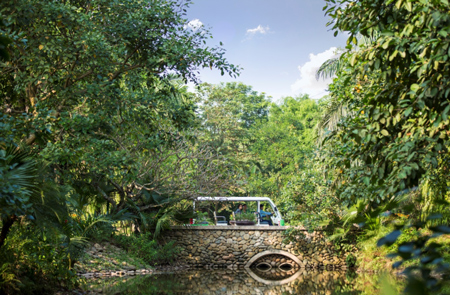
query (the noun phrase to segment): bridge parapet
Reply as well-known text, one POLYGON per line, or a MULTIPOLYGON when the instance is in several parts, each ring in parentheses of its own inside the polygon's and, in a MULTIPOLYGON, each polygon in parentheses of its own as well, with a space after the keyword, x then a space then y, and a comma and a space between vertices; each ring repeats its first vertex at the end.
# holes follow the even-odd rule
POLYGON ((285 238, 284 233, 289 226, 272 226, 268 227, 254 226, 177 226, 163 235, 168 239, 175 241, 176 246, 181 246, 182 250, 176 259, 194 267, 213 268, 228 268, 235 269, 256 266, 267 260, 267 256, 276 257, 275 261, 267 267, 274 267, 284 264, 285 262, 296 263, 295 268, 334 269, 347 269, 346 258, 349 252, 339 251, 338 255, 333 243, 326 241, 324 233, 320 231, 309 232, 305 230, 300 233, 295 240, 288 243, 282 243, 285 238))

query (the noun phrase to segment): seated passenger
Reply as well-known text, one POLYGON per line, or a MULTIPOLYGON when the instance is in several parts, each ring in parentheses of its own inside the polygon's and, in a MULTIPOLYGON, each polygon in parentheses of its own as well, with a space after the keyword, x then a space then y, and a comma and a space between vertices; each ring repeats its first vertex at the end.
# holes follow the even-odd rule
POLYGON ((235 212, 235 214, 240 214, 244 212, 242 212, 243 208, 243 205, 241 204, 240 203, 238 208, 235 212))
POLYGON ((263 221, 263 220, 268 222, 269 226, 272 226, 273 224, 271 219, 270 218, 266 220, 263 219, 266 217, 268 217, 273 215, 274 214, 269 212, 263 211, 263 205, 260 205, 260 210, 259 212, 261 217, 261 221, 263 221))

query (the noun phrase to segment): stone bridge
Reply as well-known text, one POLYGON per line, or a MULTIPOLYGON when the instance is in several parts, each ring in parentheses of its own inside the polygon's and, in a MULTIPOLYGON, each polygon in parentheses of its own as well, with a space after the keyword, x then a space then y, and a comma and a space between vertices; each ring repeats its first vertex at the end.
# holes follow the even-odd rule
POLYGON ((177 260, 193 267, 212 268, 247 269, 251 268, 261 273, 266 273, 266 276, 281 274, 286 275, 294 273, 303 268, 310 269, 347 269, 347 256, 356 249, 352 246, 345 247, 337 246, 325 239, 324 232, 320 231, 309 232, 305 230, 298 230, 294 241, 282 242, 286 238, 285 231, 290 227, 284 226, 269 226, 265 227, 257 226, 176 226, 164 233, 165 240, 172 240, 183 250, 177 255, 177 260), (342 248, 348 249, 345 252, 342 248))

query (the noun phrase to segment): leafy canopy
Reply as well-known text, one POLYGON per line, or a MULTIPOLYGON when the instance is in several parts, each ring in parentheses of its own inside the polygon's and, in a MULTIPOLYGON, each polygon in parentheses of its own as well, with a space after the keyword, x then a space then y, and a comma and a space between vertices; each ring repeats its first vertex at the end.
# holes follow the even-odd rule
POLYGON ((332 151, 333 165, 344 168, 345 181, 341 189, 343 198, 354 203, 357 196, 378 202, 403 190, 417 186, 428 171, 449 164, 442 156, 448 152, 450 99, 449 42, 448 37, 450 20, 447 1, 381 1, 377 0, 359 1, 327 1, 326 13, 333 18, 332 29, 346 31, 350 34, 347 48, 349 52, 345 57, 348 61, 348 69, 341 71, 338 77, 330 88, 334 97, 346 103, 351 114, 342 121, 340 130, 333 132, 330 137, 336 150, 332 151), (374 41, 363 46, 355 53, 350 51, 358 35, 369 39, 375 36, 374 41), (364 194, 358 193, 363 188, 364 194))

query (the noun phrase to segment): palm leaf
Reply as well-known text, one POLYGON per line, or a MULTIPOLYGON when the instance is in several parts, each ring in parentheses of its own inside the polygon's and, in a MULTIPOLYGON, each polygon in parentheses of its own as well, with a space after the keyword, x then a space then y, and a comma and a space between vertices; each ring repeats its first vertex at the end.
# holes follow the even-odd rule
POLYGON ((324 79, 333 77, 336 73, 340 71, 343 63, 339 57, 338 57, 336 58, 329 59, 322 64, 317 71, 315 76, 317 81, 321 78, 324 79))
POLYGON ((154 238, 156 238, 160 235, 162 231, 169 229, 170 229, 171 222, 173 218, 174 214, 174 211, 172 210, 163 210, 165 211, 162 216, 158 219, 155 229, 154 234, 154 238))
POLYGON ((14 146, 8 146, 7 148, 0 150, 0 163, 2 175, 2 179, 8 186, 19 188, 21 194, 29 196, 37 191, 36 178, 36 162, 31 158, 29 154, 22 149, 18 149, 14 146))

